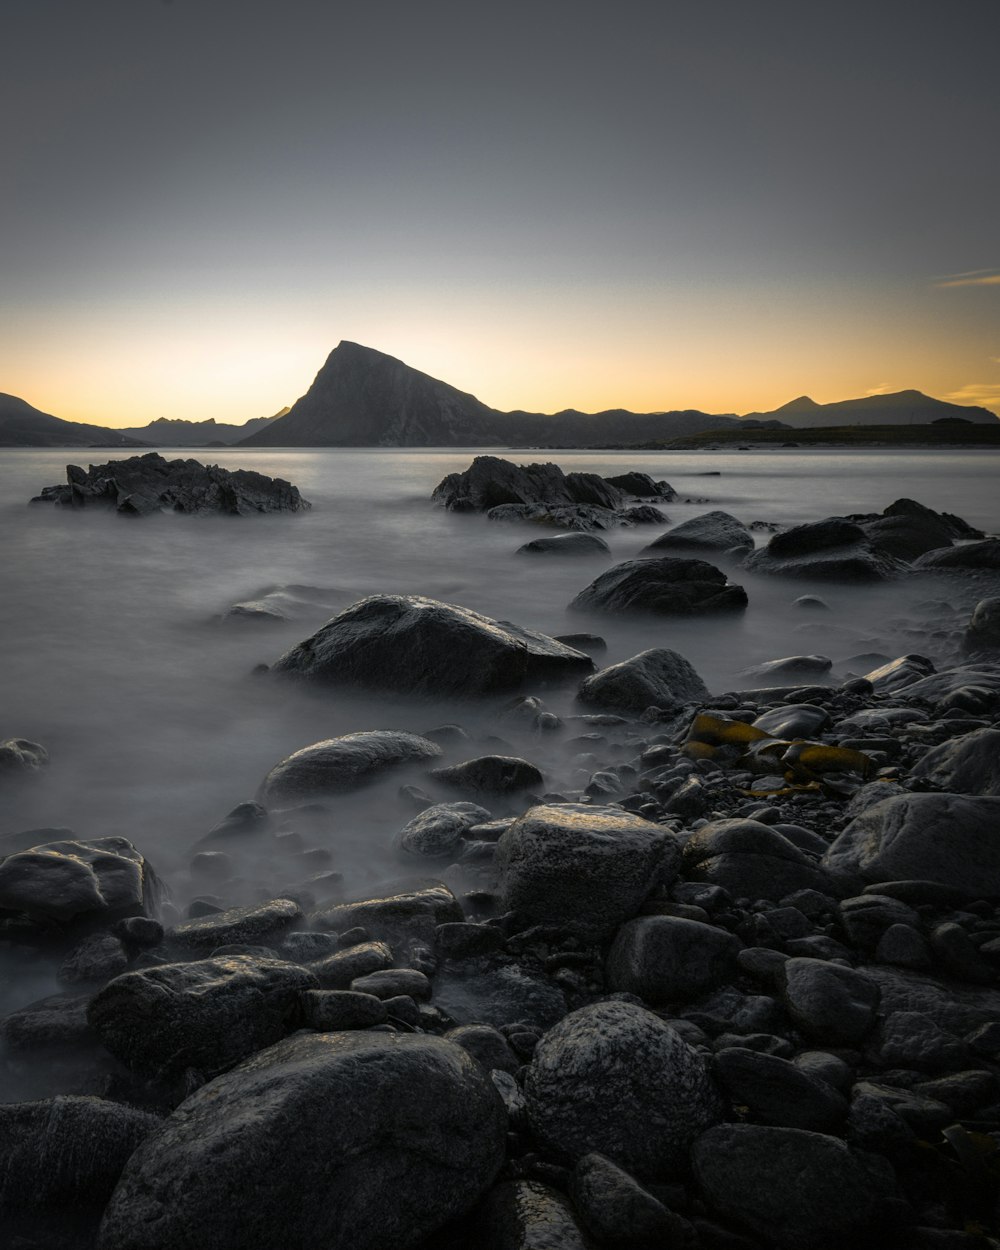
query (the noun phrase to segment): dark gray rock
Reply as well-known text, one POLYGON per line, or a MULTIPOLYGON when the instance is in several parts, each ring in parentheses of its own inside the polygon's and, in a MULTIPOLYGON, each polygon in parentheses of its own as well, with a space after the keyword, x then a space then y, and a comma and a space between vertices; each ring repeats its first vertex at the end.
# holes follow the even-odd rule
POLYGON ((261 783, 260 798, 267 803, 289 803, 357 789, 368 784, 390 770, 440 757, 443 751, 437 744, 413 734, 399 731, 373 730, 321 741, 297 751, 274 766, 261 783))
POLYGON ((78 1048, 94 1040, 94 1035, 87 1020, 87 1007, 91 998, 91 993, 77 994, 60 993, 32 1002, 12 1012, 0 1020, 0 1039, 9 1051, 31 1053, 50 1047, 78 1048))
POLYGON ((748 1107, 754 1119, 766 1124, 818 1131, 833 1129, 847 1117, 848 1102, 826 1082, 783 1058, 742 1047, 733 1046, 718 1050, 715 1056, 715 1074, 734 1105, 748 1107))
POLYGON ((135 517, 162 511, 198 514, 250 515, 260 513, 304 511, 311 506, 299 493, 298 489, 282 479, 271 478, 249 470, 226 470, 214 465, 204 465, 193 459, 167 461, 156 452, 89 467, 87 471, 75 465, 67 465, 67 485, 44 488, 37 499, 73 508, 92 506, 112 508, 120 514, 135 517))
POLYGON ((569 1201, 559 1190, 536 1180, 505 1181, 492 1189, 476 1210, 463 1245, 475 1246, 477 1250, 595 1250, 595 1244, 583 1230, 569 1201))
POLYGON ((503 1160, 506 1119, 502 1102, 481 1067, 460 1047, 434 1037, 365 1032, 299 1034, 257 1055, 189 1097, 131 1159, 104 1215, 98 1250, 154 1250, 191 1245, 230 1250, 279 1245, 290 1250, 380 1250, 413 1247, 450 1220, 464 1213, 491 1184, 503 1160))
POLYGON ((847 1250, 869 1241, 882 1199, 893 1192, 892 1173, 887 1163, 876 1170, 874 1163, 852 1152, 841 1139, 791 1128, 733 1124, 708 1129, 693 1146, 692 1159, 696 1180, 711 1210, 783 1250, 847 1250))
POLYGON ((591 533, 572 533, 540 538, 532 540, 517 549, 518 554, 548 554, 572 556, 603 555, 610 554, 610 548, 604 540, 591 533))
POLYGON ((494 456, 477 456, 466 471, 447 475, 432 493, 432 499, 453 510, 460 503, 463 510, 485 511, 499 505, 512 504, 589 504, 615 509, 625 502, 625 492, 596 474, 576 473, 565 474, 553 463, 518 465, 494 456))
POLYGON ((643 548, 640 554, 660 555, 670 551, 685 551, 694 554, 722 554, 728 552, 741 555, 754 549, 754 539, 749 530, 734 517, 723 511, 713 511, 680 523, 643 548))
POLYGON ((936 1071, 942 1069, 956 1070, 968 1059, 968 1048, 961 1039, 939 1025, 929 1016, 921 1012, 889 1012, 881 1022, 875 1040, 880 1062, 888 1067, 936 1071))
POLYGON ((486 1071, 498 1070, 514 1074, 519 1070, 521 1064, 502 1033, 491 1025, 463 1025, 449 1030, 445 1035, 446 1039, 462 1047, 469 1052, 486 1071))
POLYGON ((597 578, 571 601, 569 609, 612 612, 638 612, 672 616, 685 616, 745 611, 748 601, 744 587, 729 583, 723 572, 704 560, 665 558, 631 560, 615 566, 597 578))
POLYGON ((312 989, 301 992, 300 999, 304 1027, 324 1032, 344 1030, 364 1029, 387 1022, 388 1010, 381 998, 364 991, 312 989))
POLYGON ((914 926, 919 927, 919 917, 913 909, 898 899, 871 893, 842 900, 840 904, 840 918, 851 944, 864 949, 874 949, 885 931, 894 925, 914 926))
POLYGON ((894 577, 907 567, 903 562, 876 550, 860 527, 842 518, 831 518, 826 520, 796 527, 774 535, 765 547, 751 553, 745 561, 745 568, 758 573, 829 580, 856 581, 880 581, 894 577))
POLYGON ((822 732, 829 723, 830 715, 824 708, 814 704, 795 704, 776 707, 758 716, 752 723, 755 727, 779 739, 804 738, 811 738, 822 732))
POLYGON ((668 502, 678 499, 677 491, 664 481, 657 482, 647 474, 635 471, 605 478, 606 482, 627 495, 642 499, 654 498, 668 502))
POLYGON ((794 1023, 806 1036, 825 1044, 851 1046, 863 1040, 874 1026, 880 997, 879 985, 863 973, 841 965, 812 958, 796 957, 786 961, 778 972, 784 1003, 794 1023))
POLYGON ((860 522, 861 526, 875 550, 910 562, 928 551, 952 546, 954 537, 960 536, 956 528, 947 517, 909 499, 901 499, 888 506, 880 517, 860 522))
POLYGON ((552 982, 515 963, 492 966, 475 963, 445 961, 434 976, 434 1004, 456 1025, 484 1024, 496 1028, 508 1028, 516 1024, 544 1032, 565 1016, 567 1007, 564 993, 552 982))
POLYGON ((465 608, 418 596, 373 595, 354 604, 278 659, 270 671, 319 682, 414 695, 471 697, 517 690, 526 681, 566 679, 593 671, 592 659, 544 634, 506 622, 500 622, 465 608))
POLYGON ((581 504, 548 505, 544 504, 504 504, 488 509, 485 515, 488 520, 511 523, 528 523, 552 529, 586 532, 597 530, 608 530, 633 523, 627 519, 627 510, 617 510, 595 505, 581 504))
POLYGON ((606 1001, 576 1010, 545 1034, 535 1051, 524 1084, 532 1130, 545 1145, 560 1156, 575 1160, 596 1150, 642 1180, 663 1178, 683 1166, 692 1141, 706 1128, 722 1119, 722 1099, 702 1059, 673 1028, 643 1008, 626 1002, 606 1001))
POLYGON ((929 551, 913 562, 914 569, 920 571, 963 571, 984 570, 993 571, 1000 570, 1000 539, 992 538, 943 549, 929 551))
POLYGON ((294 900, 278 898, 257 905, 234 908, 180 924, 168 931, 167 940, 172 947, 185 951, 207 953, 224 946, 243 944, 267 944, 273 941, 280 941, 293 926, 303 920, 301 908, 294 900))
POLYGON ((1000 797, 1000 729, 982 728, 948 740, 933 748, 912 768, 911 775, 929 780, 936 788, 957 794, 1000 797))
POLYGON ((432 946, 436 925, 464 921, 462 906, 448 887, 439 881, 410 880, 386 884, 378 894, 320 909, 312 914, 311 921, 315 928, 340 933, 361 927, 372 937, 391 943, 419 936, 432 946))
POLYGON ((777 686, 798 682, 819 683, 827 681, 833 662, 827 657, 819 655, 803 655, 779 658, 744 669, 741 674, 741 678, 754 680, 758 684, 777 686))
POLYGON ((966 891, 969 899, 1000 896, 1000 842, 995 833, 1000 814, 1000 798, 928 793, 891 798, 871 806, 854 819, 831 844, 823 864, 832 875, 872 882, 906 879, 934 881, 966 891))
POLYGON ((104 982, 124 972, 128 965, 128 956, 120 939, 111 932, 101 932, 88 935, 80 940, 59 967, 57 978, 62 985, 93 984, 104 982))
POLYGON ((683 874, 685 878, 723 887, 736 897, 763 898, 779 901, 797 890, 808 889, 828 894, 831 888, 830 879, 809 856, 780 832, 756 820, 732 818, 710 822, 700 827, 685 844, 683 852, 683 874))
POLYGON ((964 985, 954 980, 932 976, 916 971, 871 964, 859 970, 878 987, 880 994, 880 1015, 883 1019, 895 1012, 918 1012, 928 1017, 944 1030, 958 1037, 964 1037, 979 1027, 1000 1020, 1000 990, 976 985, 964 985))
POLYGON ((619 1247, 623 1250, 662 1250, 663 1246, 675 1250, 692 1250, 697 1243, 693 1230, 687 1221, 666 1207, 624 1170, 598 1152, 582 1156, 575 1167, 570 1190, 574 1205, 585 1225, 603 1245, 619 1247))
POLYGON ((596 936, 610 936, 620 924, 633 916, 654 886, 671 881, 676 872, 678 854, 675 840, 659 827, 620 808, 569 804, 534 806, 517 819, 499 840, 497 860, 501 909, 515 912, 516 922, 526 927, 537 924, 560 926, 596 936))
POLYGON ((7 856, 0 863, 0 912, 20 914, 39 924, 65 926, 78 922, 109 921, 131 915, 155 915, 164 890, 150 864, 128 840, 122 837, 53 842, 7 856))
POLYGON ((584 680, 578 691, 578 699, 585 704, 622 711, 640 713, 652 705, 671 710, 708 697, 708 689, 691 664, 677 652, 664 648, 651 648, 630 658, 602 669, 584 680))
POLYGON ((471 803, 460 802, 432 805, 410 820, 393 838, 393 847, 403 858, 430 859, 443 859, 451 857, 458 851, 465 836, 470 828, 490 819, 490 811, 471 803))
POLYGON ((49 763, 48 753, 44 747, 30 740, 21 738, 13 738, 0 742, 0 779, 15 776, 30 776, 37 773, 49 763))
POLYGON ((401 996, 406 996, 416 999, 429 999, 431 995, 431 983, 426 974, 413 967, 374 970, 354 979, 351 984, 352 990, 384 1000, 401 996))
POLYGON ((634 993, 653 1005, 693 998, 726 981, 735 973, 740 940, 723 929, 691 919, 669 916, 642 916, 626 923, 618 930, 607 958, 606 971, 609 988, 634 993))
POLYGON ((544 779, 537 767, 522 758, 508 756, 490 755, 475 758, 452 766, 432 770, 431 774, 440 784, 465 792, 492 795, 509 794, 531 789, 544 788, 544 779))
POLYGON ((383 941, 366 941, 308 963, 309 970, 324 990, 347 990, 355 980, 392 966, 393 958, 391 950, 383 941))
POLYGON ((217 1073, 278 1040, 299 1023, 299 991, 318 988, 318 981, 305 967, 276 960, 258 960, 244 955, 172 964, 128 972, 114 980, 94 997, 86 1013, 89 1023, 107 1049, 128 1066, 143 1075, 168 1077, 192 1068, 204 1073, 217 1073))
POLYGON ((990 597, 980 601, 976 606, 971 617, 962 642, 963 650, 968 654, 1000 652, 1000 597, 990 597))

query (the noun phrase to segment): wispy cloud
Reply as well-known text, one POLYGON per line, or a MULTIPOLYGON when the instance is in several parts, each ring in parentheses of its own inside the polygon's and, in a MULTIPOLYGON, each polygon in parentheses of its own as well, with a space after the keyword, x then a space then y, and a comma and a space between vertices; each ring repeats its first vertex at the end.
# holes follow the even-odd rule
POLYGON ((941 277, 935 280, 933 285, 939 288, 948 288, 972 286, 987 286, 1000 285, 1000 270, 995 267, 975 270, 941 277))
POLYGON ((889 393, 892 389, 891 383, 881 383, 876 386, 870 388, 865 391, 865 395, 872 396, 889 393))
POLYGON ((983 406, 993 411, 1000 411, 1000 383, 972 383, 964 386, 957 390, 947 394, 944 398, 959 404, 983 406))

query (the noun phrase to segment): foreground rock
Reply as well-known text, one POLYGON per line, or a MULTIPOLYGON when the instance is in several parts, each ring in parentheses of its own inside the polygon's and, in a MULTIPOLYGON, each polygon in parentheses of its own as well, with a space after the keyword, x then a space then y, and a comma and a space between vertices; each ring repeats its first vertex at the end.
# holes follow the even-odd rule
POLYGON ((154 452, 83 469, 74 465, 67 465, 67 484, 45 488, 33 502, 49 502, 73 508, 92 506, 112 508, 121 515, 142 516, 161 511, 199 514, 250 515, 260 513, 304 511, 311 506, 289 482, 246 470, 226 470, 214 465, 205 466, 193 459, 168 461, 154 452))
POLYGON ((191 1095, 131 1159, 105 1213, 98 1244, 101 1250, 152 1250, 193 1245, 229 1250, 277 1246, 331 1250, 405 1250, 468 1209, 491 1184, 503 1160, 506 1119, 501 1101, 481 1067, 459 1046, 430 1036, 353 1033, 300 1034, 264 1051, 191 1095))
POLYGON ((831 518, 826 520, 796 527, 774 535, 765 547, 750 554, 745 562, 745 568, 760 573, 829 580, 858 581, 877 581, 890 579, 906 569, 905 563, 877 549, 860 526, 843 518, 831 518))
POLYGON ((262 782, 258 798, 266 805, 296 802, 327 794, 349 791, 369 783, 385 772, 404 765, 438 758, 442 753, 439 745, 416 735, 401 731, 372 730, 323 741, 297 751, 273 767, 262 782))
POLYGON ((543 681, 582 675, 594 669, 590 657, 539 632, 489 618, 465 608, 417 596, 376 595, 357 602, 282 656, 272 667, 273 672, 326 683, 436 697, 466 697, 515 691, 527 681, 543 681))
POLYGON ((708 697, 708 689, 690 663, 676 652, 665 648, 652 648, 628 659, 600 670, 582 683, 577 697, 583 703, 616 711, 640 713, 650 706, 672 710, 708 697))
POLYGON ((722 1118, 723 1101, 701 1058, 672 1028, 646 1009, 626 1002, 607 1001, 572 1012, 546 1034, 536 1050, 525 1081, 529 1120, 536 1135, 560 1156, 572 1161, 597 1151, 641 1179, 663 1179, 684 1166, 690 1146, 698 1135, 722 1118))
POLYGON ((986 727, 948 740, 931 749, 914 767, 912 775, 929 780, 937 789, 963 795, 1000 797, 1000 729, 986 727))
POLYGON ((626 561, 603 573, 569 603, 570 610, 580 610, 641 612, 675 616, 739 612, 746 608, 748 600, 744 587, 729 583, 723 572, 704 560, 664 558, 626 561))

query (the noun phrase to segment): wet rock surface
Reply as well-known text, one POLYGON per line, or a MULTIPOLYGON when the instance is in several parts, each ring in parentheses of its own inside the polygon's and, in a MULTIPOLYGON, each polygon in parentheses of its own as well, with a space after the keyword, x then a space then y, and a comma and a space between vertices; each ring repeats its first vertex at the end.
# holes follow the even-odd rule
POLYGON ((729 583, 725 574, 704 560, 663 557, 623 562, 602 574, 576 596, 569 605, 569 609, 605 612, 639 612, 670 616, 689 616, 703 614, 741 612, 747 607, 747 594, 741 586, 729 583))

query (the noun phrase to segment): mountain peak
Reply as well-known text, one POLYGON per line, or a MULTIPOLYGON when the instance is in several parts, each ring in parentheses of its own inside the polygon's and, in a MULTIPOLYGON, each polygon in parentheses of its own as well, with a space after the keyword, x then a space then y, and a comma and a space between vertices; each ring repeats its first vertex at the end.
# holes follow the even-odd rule
POLYGON ((812 411, 822 406, 807 395, 802 395, 789 401, 785 404, 775 410, 775 413, 786 412, 793 412, 812 411))

